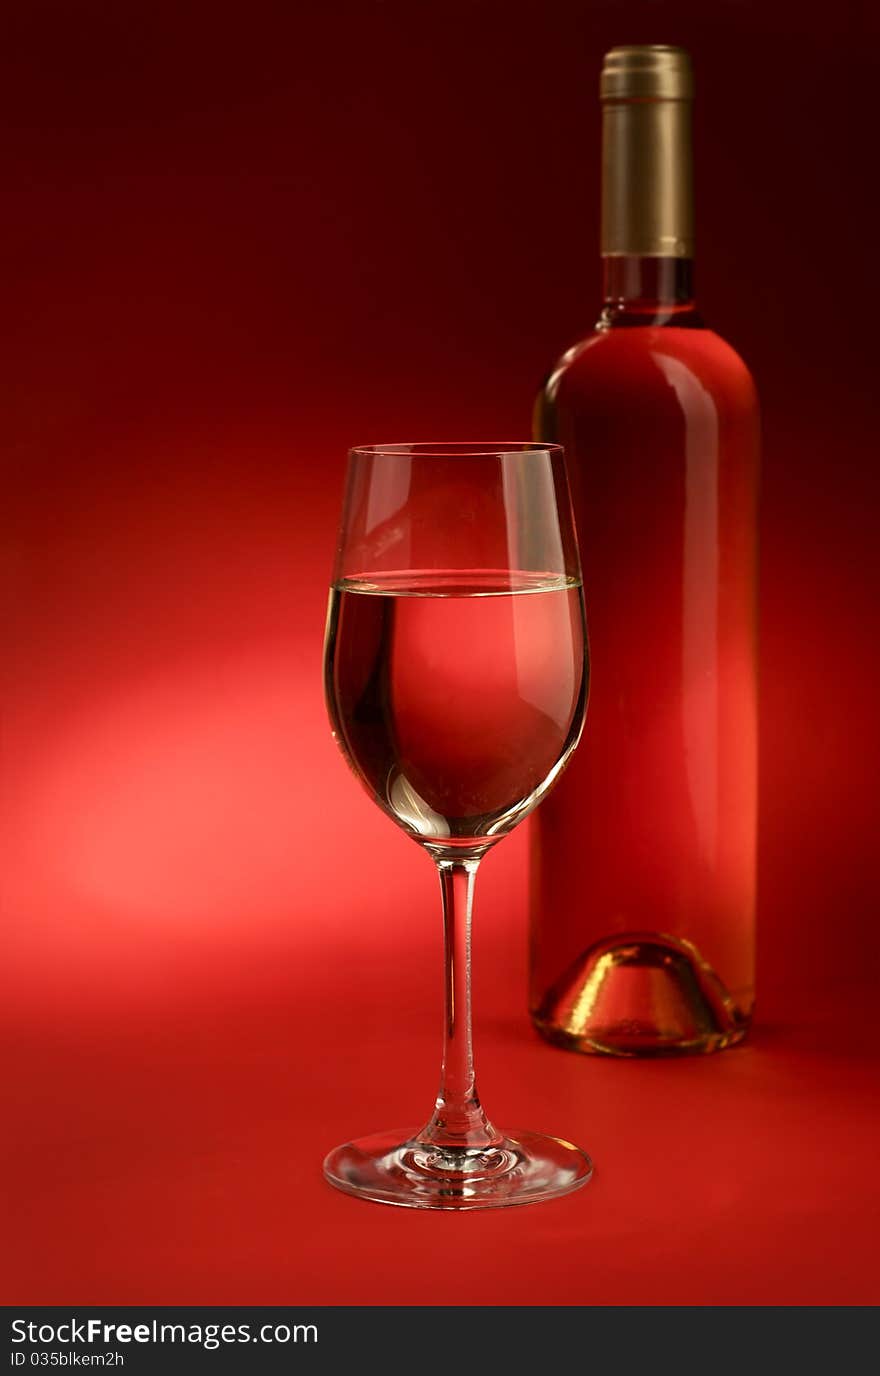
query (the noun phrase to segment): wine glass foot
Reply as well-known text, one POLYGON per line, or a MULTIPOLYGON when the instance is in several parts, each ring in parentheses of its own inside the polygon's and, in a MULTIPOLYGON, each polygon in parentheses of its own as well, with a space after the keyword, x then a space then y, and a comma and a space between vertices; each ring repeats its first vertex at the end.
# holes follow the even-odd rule
POLYGON ((531 1133, 519 1133, 503 1139, 497 1147, 443 1152, 419 1142, 415 1135, 408 1136, 403 1132, 387 1132, 362 1138, 336 1148, 324 1160, 324 1174, 329 1183, 342 1191, 372 1201, 407 1207, 454 1210, 505 1207, 549 1200, 571 1192, 590 1181, 593 1169, 589 1155, 565 1140, 531 1133))

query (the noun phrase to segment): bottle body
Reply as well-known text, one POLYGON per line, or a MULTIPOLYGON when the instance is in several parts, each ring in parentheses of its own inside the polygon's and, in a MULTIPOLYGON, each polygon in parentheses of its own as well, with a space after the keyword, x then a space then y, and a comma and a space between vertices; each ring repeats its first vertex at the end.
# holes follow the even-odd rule
POLYGON ((574 1049, 630 1054, 714 1050, 744 1036, 754 1004, 755 870, 757 799, 757 519, 759 424, 754 385, 740 357, 683 305, 672 302, 667 311, 622 312, 565 355, 538 400, 535 431, 565 447, 581 553, 593 669, 587 729, 578 754, 532 821, 530 1012, 545 1037, 574 1049))

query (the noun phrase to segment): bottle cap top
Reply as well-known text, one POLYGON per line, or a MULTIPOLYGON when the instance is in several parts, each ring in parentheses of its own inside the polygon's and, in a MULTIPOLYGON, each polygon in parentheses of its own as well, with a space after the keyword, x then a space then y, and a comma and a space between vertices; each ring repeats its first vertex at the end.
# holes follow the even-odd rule
POLYGON ((600 100, 605 101, 648 100, 691 100, 694 94, 693 72, 689 55, 683 48, 664 45, 633 45, 615 47, 605 54, 600 81, 600 100))

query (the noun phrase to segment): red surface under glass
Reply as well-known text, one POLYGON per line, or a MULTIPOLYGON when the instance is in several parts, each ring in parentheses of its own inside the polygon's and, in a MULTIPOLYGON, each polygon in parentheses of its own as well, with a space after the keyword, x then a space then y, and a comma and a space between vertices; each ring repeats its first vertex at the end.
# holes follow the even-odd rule
MULTIPOLYGON (((618 1062, 553 1050, 529 1029, 520 998, 525 969, 507 941, 477 940, 476 999, 482 1083, 496 1113, 552 1129, 563 1119, 573 1139, 587 1141, 598 1165, 588 1188, 560 1202, 453 1217, 379 1207, 337 1194, 320 1176, 321 1151, 378 1121, 420 1121, 424 1084, 436 1074, 438 983, 439 938, 419 955, 412 938, 436 921, 435 879, 420 854, 422 881, 406 912, 364 905, 351 890, 347 904, 376 935, 374 957, 315 939, 310 954, 290 949, 283 969, 256 968, 252 957, 208 990, 205 966, 174 966, 174 978, 189 991, 175 1003, 133 999, 114 1019, 77 1018, 20 1036, 7 1105, 24 1158, 17 1168, 3 1291, 6 1303, 598 1304, 877 1303, 876 1196, 870 1174, 878 1129, 875 1064, 852 1046, 870 1035, 869 1018, 846 997, 809 1010, 783 1007, 742 1046, 718 1056, 659 1063, 618 1062), (834 1031, 846 1023, 846 1046, 834 1031)), ((488 927, 508 918, 524 876, 522 859, 505 873, 501 848, 485 862, 480 905, 488 927)), ((400 835, 400 855, 417 849, 400 835)))

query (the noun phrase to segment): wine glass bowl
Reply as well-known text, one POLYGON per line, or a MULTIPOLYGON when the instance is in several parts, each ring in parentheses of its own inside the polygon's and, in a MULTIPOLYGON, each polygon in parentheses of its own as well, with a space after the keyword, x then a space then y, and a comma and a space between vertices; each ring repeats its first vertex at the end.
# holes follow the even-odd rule
POLYGON ((437 571, 342 580, 332 591, 328 631, 328 697, 337 740, 376 801, 407 832, 437 852, 481 851, 504 835, 535 805, 578 741, 586 688, 581 588, 569 577, 479 570, 437 571))
POLYGON ((335 737, 355 773, 381 808, 434 858, 441 882, 446 942, 446 1012, 441 1086, 433 1116, 422 1132, 381 1134, 340 1147, 325 1160, 326 1178, 343 1190, 384 1202, 436 1208, 471 1208, 529 1202, 566 1192, 590 1178, 586 1154, 560 1139, 500 1134, 487 1119, 476 1094, 470 1023, 470 930, 474 880, 481 856, 533 810, 558 776, 579 740, 587 703, 588 663, 582 585, 562 453, 556 446, 519 443, 498 445, 391 445, 354 449, 350 454, 340 538, 330 596, 324 662, 326 698, 335 737))

